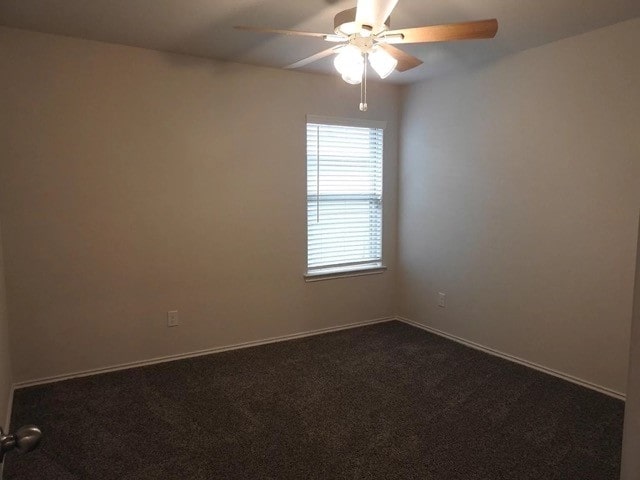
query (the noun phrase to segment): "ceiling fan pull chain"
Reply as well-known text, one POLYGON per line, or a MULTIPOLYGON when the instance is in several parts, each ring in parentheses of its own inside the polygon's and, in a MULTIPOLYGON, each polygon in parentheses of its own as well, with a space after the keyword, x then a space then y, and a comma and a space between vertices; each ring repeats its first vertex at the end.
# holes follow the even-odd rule
POLYGON ((320 204, 319 200, 320 196, 320 127, 319 124, 316 128, 316 218, 316 223, 320 223, 320 204))
POLYGON ((366 98, 367 94, 367 77, 368 57, 368 53, 364 53, 364 65, 363 80, 361 84, 361 101, 359 107, 360 111, 367 111, 368 106, 366 98))
POLYGON ((359 107, 360 111, 363 111, 363 100, 364 92, 363 94, 364 84, 364 80, 360 83, 360 87, 361 91, 360 94, 361 94, 360 98, 360 102, 359 107))

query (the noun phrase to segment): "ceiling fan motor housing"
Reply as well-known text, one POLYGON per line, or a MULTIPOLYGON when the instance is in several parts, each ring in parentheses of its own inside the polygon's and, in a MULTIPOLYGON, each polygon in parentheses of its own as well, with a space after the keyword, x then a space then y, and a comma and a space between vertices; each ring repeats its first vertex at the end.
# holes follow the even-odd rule
POLYGON ((378 26, 374 25, 370 25, 360 24, 356 22, 356 8, 353 8, 342 11, 335 15, 334 20, 334 30, 337 35, 349 36, 359 34, 364 37, 376 35, 388 30, 390 26, 390 16, 383 24, 378 26))

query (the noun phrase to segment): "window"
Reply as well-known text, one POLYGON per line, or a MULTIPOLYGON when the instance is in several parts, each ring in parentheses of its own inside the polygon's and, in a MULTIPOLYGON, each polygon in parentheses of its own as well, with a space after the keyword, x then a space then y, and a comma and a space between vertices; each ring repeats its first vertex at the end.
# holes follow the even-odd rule
POLYGON ((383 193, 382 182, 383 158, 383 133, 384 123, 336 119, 307 116, 307 278, 338 275, 357 272, 376 273, 382 269, 382 227, 383 193))

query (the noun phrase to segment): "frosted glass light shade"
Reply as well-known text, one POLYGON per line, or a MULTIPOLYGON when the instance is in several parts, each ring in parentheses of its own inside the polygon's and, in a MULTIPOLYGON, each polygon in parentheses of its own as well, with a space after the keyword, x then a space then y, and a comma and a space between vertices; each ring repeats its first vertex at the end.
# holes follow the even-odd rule
POLYGON ((352 72, 348 74, 342 74, 342 79, 346 82, 350 84, 356 85, 361 83, 362 81, 362 72, 352 72))
POLYGON ((361 83, 364 69, 364 58, 359 48, 349 45, 341 49, 334 59, 334 65, 337 70, 345 81, 351 84, 356 84, 361 83))
POLYGON ((380 77, 384 79, 390 75, 397 66, 398 61, 383 49, 378 46, 369 54, 369 61, 372 67, 380 77))

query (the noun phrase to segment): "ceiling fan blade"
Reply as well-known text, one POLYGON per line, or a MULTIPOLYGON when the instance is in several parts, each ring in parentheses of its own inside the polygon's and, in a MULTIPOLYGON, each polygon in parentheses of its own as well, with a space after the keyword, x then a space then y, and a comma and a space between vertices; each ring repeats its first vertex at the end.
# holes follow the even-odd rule
POLYGON ((422 60, 419 59, 397 48, 387 44, 379 44, 380 46, 398 61, 396 68, 397 71, 403 72, 409 70, 418 66, 422 64, 422 60))
POLYGON ((336 49, 340 49, 340 46, 336 47, 333 47, 323 51, 317 53, 311 56, 289 65, 284 67, 286 69, 294 69, 302 67, 321 59, 326 57, 335 53, 336 49))
POLYGON ((375 33, 379 32, 387 19, 397 4, 399 0, 357 0, 356 15, 355 19, 356 23, 372 26, 375 33))
POLYGON ((240 26, 234 26, 233 28, 240 30, 250 31, 258 33, 277 34, 293 36, 303 36, 320 38, 324 39, 326 37, 335 35, 331 35, 320 33, 299 31, 280 29, 274 29, 251 26, 238 25, 240 26))
POLYGON ((479 39, 486 39, 495 37, 498 29, 498 23, 496 19, 485 20, 459 23, 428 26, 389 31, 384 34, 390 38, 384 40, 388 43, 414 43, 437 42, 456 40, 479 39))

